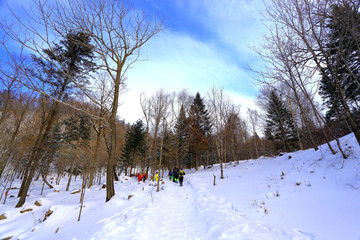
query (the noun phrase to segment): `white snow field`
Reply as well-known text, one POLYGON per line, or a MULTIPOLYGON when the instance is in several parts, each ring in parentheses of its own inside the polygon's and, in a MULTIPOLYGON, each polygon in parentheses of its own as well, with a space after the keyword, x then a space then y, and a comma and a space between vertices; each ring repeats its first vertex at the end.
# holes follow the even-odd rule
MULTIPOLYGON (((145 240, 167 239, 172 240, 250 239, 279 240, 285 239, 300 240, 304 239, 335 240, 360 240, 360 148, 352 134, 341 138, 342 145, 349 157, 344 162, 339 153, 333 156, 324 144, 317 152, 312 149, 290 153, 277 157, 243 161, 239 163, 228 163, 224 171, 225 179, 220 180, 220 169, 217 164, 212 168, 202 169, 198 171, 185 169, 186 174, 183 188, 165 178, 158 193, 154 184, 148 181, 138 184, 136 179, 120 176, 121 181, 115 183, 116 196, 105 204, 105 190, 98 185, 86 190, 85 201, 80 222, 77 221, 80 208, 80 195, 65 191, 66 179, 62 180, 60 185, 56 186, 59 192, 45 187, 43 195, 40 197, 42 181, 33 182, 26 204, 21 208, 15 208, 18 199, 14 197, 7 198, 6 204, 0 203, 0 214, 7 218, 0 221, 0 239, 67 240, 93 239, 116 240, 140 239, 145 240), (49 210, 54 212, 44 221, 45 213, 49 210), (30 209, 30 212, 20 213, 20 210, 30 209), (35 206, 35 201, 41 202, 41 206, 35 206), (216 186, 212 184, 216 175, 216 186)), ((72 182, 71 190, 80 189, 81 179, 72 182)), ((10 190, 9 195, 16 196, 18 190, 10 190)), ((13 186, 21 186, 18 179, 13 186)))

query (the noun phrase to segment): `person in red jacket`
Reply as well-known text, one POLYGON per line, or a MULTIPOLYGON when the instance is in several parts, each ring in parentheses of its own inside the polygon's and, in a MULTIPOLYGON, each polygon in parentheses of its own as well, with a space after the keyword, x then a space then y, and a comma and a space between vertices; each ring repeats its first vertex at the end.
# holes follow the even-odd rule
POLYGON ((139 181, 139 184, 142 179, 142 174, 139 174, 138 177, 138 183, 139 181))

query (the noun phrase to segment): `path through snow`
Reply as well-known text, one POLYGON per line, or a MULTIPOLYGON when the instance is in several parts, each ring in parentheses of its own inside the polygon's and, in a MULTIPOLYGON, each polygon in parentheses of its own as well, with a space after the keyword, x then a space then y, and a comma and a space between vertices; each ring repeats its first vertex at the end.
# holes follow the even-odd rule
POLYGON ((219 239, 301 239, 303 240, 313 238, 295 229, 293 232, 289 233, 263 226, 257 223, 249 222, 244 215, 239 212, 225 199, 209 195, 201 178, 188 174, 183 187, 181 187, 177 184, 166 180, 160 192, 155 192, 156 188, 153 186, 147 186, 150 194, 141 200, 135 201, 133 205, 110 217, 98 222, 99 224, 103 224, 102 229, 93 235, 91 239, 158 239, 163 240, 170 239, 174 240, 179 239, 196 240, 219 239))
POLYGON ((192 187, 180 187, 178 184, 167 181, 160 192, 155 192, 156 187, 151 187, 149 196, 118 213, 111 217, 98 222, 100 224, 104 224, 101 230, 92 236, 92 239, 108 239, 111 237, 125 239, 149 239, 149 235, 153 239, 185 239, 202 240, 206 234, 204 224, 197 218, 196 201, 192 187))

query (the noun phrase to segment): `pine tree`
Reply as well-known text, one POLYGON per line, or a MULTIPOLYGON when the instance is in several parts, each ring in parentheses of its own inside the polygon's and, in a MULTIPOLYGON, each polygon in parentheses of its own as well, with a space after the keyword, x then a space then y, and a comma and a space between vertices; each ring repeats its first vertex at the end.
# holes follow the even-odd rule
POLYGON ((349 106, 358 108, 358 104, 360 99, 360 64, 359 60, 360 50, 359 46, 360 32, 360 14, 357 7, 346 2, 343 2, 342 5, 333 5, 329 21, 327 25, 328 35, 327 37, 328 41, 326 45, 326 53, 327 57, 323 59, 325 70, 322 74, 322 78, 320 84, 320 92, 325 104, 328 108, 327 119, 342 119, 344 116, 344 106, 341 100, 342 95, 349 106))
POLYGON ((31 69, 27 69, 28 74, 42 82, 45 87, 43 90, 56 99, 52 103, 48 112, 40 127, 30 158, 25 171, 24 176, 18 195, 20 198, 16 207, 21 207, 25 202, 28 190, 33 177, 39 165, 41 155, 44 151, 43 147, 47 142, 52 129, 55 124, 55 119, 59 109, 59 105, 58 101, 66 100, 69 95, 74 92, 76 82, 80 85, 87 83, 87 77, 89 72, 94 70, 95 64, 93 61, 93 48, 90 43, 91 39, 89 35, 81 32, 69 32, 63 40, 59 43, 54 43, 50 49, 43 49, 46 60, 33 55, 32 57, 38 68, 31 69), (47 61, 50 58, 51 62, 47 61))
POLYGON ((200 159, 203 154, 209 150, 209 145, 210 145, 209 141, 211 136, 211 128, 212 128, 208 111, 207 111, 204 103, 202 98, 201 98, 199 93, 197 93, 191 106, 188 119, 189 127, 189 144, 190 152, 195 159, 195 168, 197 169, 200 163, 200 159))
POLYGON ((270 95, 269 100, 267 111, 266 120, 265 135, 268 139, 277 142, 278 150, 289 151, 294 150, 295 144, 297 140, 296 130, 292 116, 290 112, 287 108, 283 101, 282 102, 275 91, 272 91, 270 95))
POLYGON ((183 104, 180 109, 179 116, 178 115, 177 121, 175 125, 175 131, 177 147, 177 152, 176 161, 175 165, 178 167, 181 167, 183 163, 184 163, 187 156, 188 148, 188 140, 189 136, 188 131, 188 120, 186 116, 186 113, 184 109, 183 104))
POLYGON ((126 135, 125 145, 124 146, 121 157, 122 163, 125 167, 126 170, 128 166, 132 166, 134 162, 137 155, 144 157, 145 152, 146 148, 145 133, 146 135, 145 127, 142 121, 140 119, 128 128, 126 135))

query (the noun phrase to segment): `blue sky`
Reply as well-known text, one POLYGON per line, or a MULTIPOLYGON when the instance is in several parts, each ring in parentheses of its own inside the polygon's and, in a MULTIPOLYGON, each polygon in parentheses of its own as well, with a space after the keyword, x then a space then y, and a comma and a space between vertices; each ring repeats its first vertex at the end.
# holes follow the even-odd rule
MULTIPOLYGON (((146 13, 165 19, 166 30, 149 41, 142 50, 143 57, 150 60, 136 63, 133 69, 128 72, 127 91, 121 97, 122 105, 119 110, 119 116, 129 122, 133 122, 142 117, 139 101, 139 96, 143 91, 148 97, 160 88, 170 92, 187 88, 193 95, 198 91, 203 97, 212 86, 223 87, 225 92, 231 97, 234 103, 242 106, 243 113, 248 107, 255 108, 254 100, 257 92, 247 69, 248 64, 254 68, 261 65, 261 63, 249 46, 258 45, 261 41, 261 37, 267 29, 263 26, 261 13, 264 9, 262 0, 131 0, 135 8, 144 9, 146 13)), ((3 18, 7 16, 4 6, 4 1, 0 0, 0 12, 3 18)), ((8 0, 13 5, 31 2, 28 0, 8 0)))
POLYGON ((143 48, 143 54, 149 57, 149 61, 139 63, 129 72, 128 91, 125 95, 124 104, 121 108, 120 115, 125 117, 132 107, 126 104, 126 98, 132 98, 138 102, 134 97, 143 92, 148 95, 160 88, 170 91, 177 91, 186 88, 194 95, 198 90, 203 97, 213 85, 223 87, 225 92, 233 99, 234 103, 242 106, 242 112, 246 111, 248 107, 255 108, 254 100, 258 92, 252 81, 251 74, 247 69, 248 65, 255 68, 261 64, 255 53, 248 47, 261 44, 261 38, 266 30, 262 23, 262 12, 264 8, 262 0, 153 0, 134 0, 134 5, 146 11, 159 17, 165 16, 165 23, 168 27, 165 31, 154 38, 143 48))

